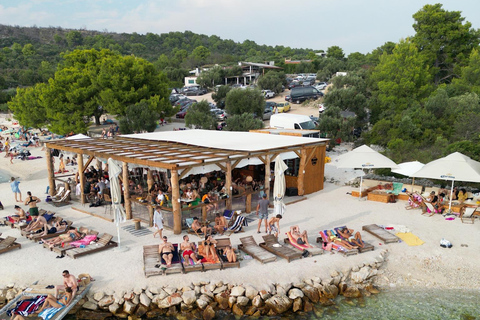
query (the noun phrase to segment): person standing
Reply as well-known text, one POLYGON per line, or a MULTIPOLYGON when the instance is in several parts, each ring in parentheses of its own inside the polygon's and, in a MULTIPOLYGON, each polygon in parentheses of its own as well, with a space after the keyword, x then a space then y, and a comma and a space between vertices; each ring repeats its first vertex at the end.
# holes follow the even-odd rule
POLYGON ((22 199, 22 195, 20 190, 19 187, 20 182, 13 177, 11 177, 11 187, 13 194, 14 192, 15 197, 15 201, 18 202, 23 202, 22 199), (19 201, 17 198, 17 193, 19 196, 19 201))
POLYGON ((275 215, 277 216, 271 218, 268 222, 269 235, 273 233, 277 239, 280 232, 279 220, 283 218, 282 217, 280 214, 275 215))
POLYGON ((161 207, 159 206, 158 205, 155 209, 154 213, 153 222, 154 227, 156 230, 153 235, 155 239, 157 233, 158 235, 159 233, 160 238, 162 238, 163 226, 163 215, 161 211, 161 207))
POLYGON ((262 220, 264 220, 265 226, 265 232, 266 234, 268 230, 267 227, 268 214, 269 200, 267 199, 267 195, 264 193, 261 200, 259 201, 257 206, 256 211, 257 216, 259 216, 259 220, 258 224, 257 233, 260 233, 260 229, 262 222, 262 220))
POLYGON ((32 195, 30 191, 28 191, 27 194, 28 196, 26 200, 25 201, 25 205, 28 205, 29 207, 29 214, 32 215, 39 215, 38 206, 37 208, 37 203, 41 202, 42 201, 38 198, 32 195))
MULTIPOLYGON (((68 270, 64 270, 62 273, 63 279, 63 285, 59 285, 55 286, 55 298, 58 299, 58 291, 60 290, 64 290, 68 287, 70 287, 72 291, 70 302, 72 301, 76 294, 78 287, 77 281, 76 277, 71 274, 70 275, 68 270)), ((67 306, 69 303, 68 301, 67 306)))

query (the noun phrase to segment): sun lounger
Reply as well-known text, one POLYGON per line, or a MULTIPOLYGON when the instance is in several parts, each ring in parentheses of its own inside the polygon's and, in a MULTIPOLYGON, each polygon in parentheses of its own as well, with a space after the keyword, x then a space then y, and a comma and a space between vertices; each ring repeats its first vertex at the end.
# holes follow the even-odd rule
POLYGON ((363 230, 373 235, 381 240, 385 243, 391 243, 398 242, 401 240, 397 236, 389 232, 375 224, 370 224, 372 225, 366 225, 362 227, 362 231, 363 230))
POLYGON ((66 189, 62 186, 61 185, 58 189, 57 193, 53 196, 52 195, 52 199, 57 199, 55 200, 61 199, 64 194, 65 190, 66 189))
MULTIPOLYGON (((29 239, 33 241, 38 241, 41 239, 48 239, 56 237, 62 234, 64 234, 68 232, 69 228, 73 223, 74 222, 67 220, 69 221, 66 221, 65 229, 62 231, 58 231, 54 233, 43 235, 43 232, 38 234, 33 234, 29 237, 26 237, 29 239)), ((58 217, 56 217, 60 219, 60 221, 63 220, 62 218, 58 217)))
POLYGON ((279 243, 277 238, 273 235, 266 235, 262 237, 265 242, 259 244, 259 246, 276 255, 281 257, 285 259, 289 262, 295 259, 299 259, 302 257, 302 253, 298 251, 286 246, 279 243))
POLYGON ((262 263, 272 262, 277 260, 276 256, 258 245, 252 235, 247 237, 240 238, 241 244, 238 245, 238 249, 243 251, 248 254, 262 263))
POLYGON ((235 220, 233 224, 226 230, 227 235, 229 236, 233 233, 236 233, 243 232, 242 228, 244 227, 242 226, 248 226, 248 222, 246 220, 244 216, 238 215, 235 220))
POLYGON ((331 242, 328 241, 328 237, 326 231, 328 230, 319 231, 320 237, 317 238, 317 243, 326 243, 331 244, 331 248, 339 253, 343 254, 344 256, 348 256, 358 254, 358 250, 356 249, 348 249, 339 244, 331 242))
POLYGON ((71 190, 66 190, 62 197, 61 198, 57 200, 58 199, 52 199, 51 203, 55 206, 58 206, 65 205, 69 204, 69 200, 68 198, 70 194, 71 190))
POLYGON ((184 220, 188 227, 189 228, 187 232, 190 234, 194 234, 200 238, 203 238, 203 234, 201 230, 202 229, 193 230, 192 227, 193 222, 193 218, 188 218, 184 220))
POLYGON ((105 233, 95 242, 89 245, 84 248, 75 248, 66 251, 66 255, 74 259, 81 256, 90 254, 109 249, 110 248, 117 247, 117 243, 112 240, 113 236, 109 234, 105 233))
MULTIPOLYGON (((217 242, 216 247, 218 255, 221 256, 221 255, 218 250, 225 250, 226 246, 231 246, 232 248, 230 238, 219 238, 221 239, 216 239, 217 242)), ((222 259, 222 267, 223 269, 230 268, 238 268, 240 267, 240 263, 237 258, 237 262, 229 262, 225 260, 222 259)))
POLYGON ((286 232, 287 238, 283 239, 285 244, 289 244, 294 248, 302 252, 303 254, 304 250, 308 251, 309 255, 309 256, 313 256, 322 254, 324 250, 322 248, 312 245, 309 246, 305 244, 301 244, 303 245, 297 243, 297 239, 294 238, 290 232, 290 231, 286 232))
MULTIPOLYGON (((65 246, 59 245, 52 247, 54 248, 49 248, 47 244, 43 243, 44 248, 46 248, 56 253, 60 256, 64 256, 66 251, 76 248, 77 247, 70 244, 74 242, 69 242, 64 245, 65 246)), ((85 232, 85 237, 83 238, 84 240, 87 236, 98 236, 98 232, 94 230, 87 230, 89 231, 85 232)), ((96 239, 96 237, 94 239, 93 237, 89 239, 97 240, 96 239)))
MULTIPOLYGON (((189 262, 188 264, 183 256, 183 252, 181 249, 179 253, 180 255, 180 257, 183 267, 185 273, 196 271, 203 271, 203 265, 200 261, 198 264, 195 264, 193 260, 190 258, 188 258, 189 262)), ((198 255, 198 251, 196 247, 194 253, 198 255)))
POLYGON ((208 259, 205 253, 205 245, 204 247, 203 241, 199 241, 197 249, 198 253, 204 257, 202 260, 203 267, 203 271, 219 269, 223 268, 222 267, 222 263, 215 249, 215 255, 212 257, 213 256, 209 255, 208 259))
MULTIPOLYGON (((362 240, 364 247, 358 247, 357 251, 358 250, 361 253, 365 252, 372 251, 374 250, 374 246, 372 244, 368 243, 362 239, 362 240)), ((341 239, 346 241, 353 245, 357 245, 349 241, 341 235, 338 231, 338 229, 342 229, 347 227, 344 226, 343 227, 339 227, 334 229, 337 237, 341 238, 341 239)))
POLYGON ((460 214, 460 218, 463 224, 464 223, 471 223, 473 224, 475 220, 475 217, 479 217, 480 216, 480 212, 478 211, 479 207, 478 206, 474 207, 468 207, 464 206, 461 210, 460 214))
POLYGON ((163 274, 180 273, 184 273, 178 250, 178 244, 173 244, 174 249, 172 263, 171 267, 166 268, 166 262, 160 256, 158 250, 160 245, 148 245, 143 247, 144 272, 146 277, 163 274))
POLYGON ((16 249, 21 249, 21 244, 15 242, 16 240, 16 238, 8 236, 4 239, 5 238, 0 238, 0 254, 3 253, 16 249))

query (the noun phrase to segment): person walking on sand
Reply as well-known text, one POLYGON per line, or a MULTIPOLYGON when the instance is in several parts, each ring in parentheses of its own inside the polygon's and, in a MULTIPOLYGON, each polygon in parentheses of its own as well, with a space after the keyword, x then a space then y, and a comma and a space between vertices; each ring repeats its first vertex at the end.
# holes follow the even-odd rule
POLYGON ((256 210, 256 213, 258 217, 259 215, 259 220, 258 224, 257 233, 260 233, 261 223, 262 225, 262 220, 264 220, 265 226, 265 233, 269 232, 268 231, 267 223, 268 217, 268 213, 269 201, 266 194, 263 194, 261 199, 258 203, 256 210))
POLYGON ((22 195, 20 190, 19 187, 20 182, 13 177, 11 177, 11 187, 13 194, 14 192, 15 197, 15 201, 18 202, 23 202, 22 199, 22 195), (19 199, 17 199, 17 193, 19 197, 19 199))
POLYGON ((163 226, 163 215, 161 211, 161 207, 159 206, 158 206, 155 208, 153 220, 153 225, 156 230, 153 235, 154 237, 155 238, 158 233, 161 239, 162 238, 163 226))
MULTIPOLYGON (((55 286, 55 292, 54 296, 57 300, 59 298, 58 295, 59 290, 64 290, 68 287, 72 288, 72 292, 70 302, 75 297, 78 287, 77 281, 76 277, 71 274, 70 274, 68 270, 64 270, 62 273, 63 279, 63 285, 59 285, 55 286)), ((68 301, 67 305, 70 303, 68 301)))

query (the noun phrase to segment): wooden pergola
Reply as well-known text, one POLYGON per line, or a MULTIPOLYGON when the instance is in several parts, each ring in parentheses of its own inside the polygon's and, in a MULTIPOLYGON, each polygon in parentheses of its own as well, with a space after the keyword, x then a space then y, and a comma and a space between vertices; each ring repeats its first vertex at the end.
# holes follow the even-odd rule
MULTIPOLYGON (((52 196, 56 190, 53 164, 51 157, 51 149, 55 149, 78 154, 79 177, 81 188, 81 201, 84 202, 85 169, 89 166, 93 159, 111 159, 123 162, 122 182, 128 181, 128 165, 132 164, 149 168, 158 168, 168 170, 170 174, 170 181, 172 188, 172 201, 174 233, 179 234, 182 228, 182 217, 180 199, 179 180, 186 176, 196 166, 215 165, 225 173, 225 186, 229 196, 226 203, 227 208, 231 208, 232 184, 232 171, 242 159, 257 158, 266 165, 265 176, 265 191, 268 196, 269 181, 271 180, 270 165, 277 155, 287 152, 295 152, 300 159, 298 178, 298 195, 304 195, 305 165, 322 149, 324 154, 326 139, 296 138, 303 140, 297 144, 270 148, 266 144, 265 149, 252 151, 234 150, 235 141, 232 141, 232 149, 221 149, 171 141, 143 139, 126 136, 121 136, 113 139, 97 139, 59 140, 46 143, 46 153, 50 191, 52 196), (84 156, 89 156, 88 162, 84 164, 84 156)), ((127 219, 132 219, 131 201, 128 186, 124 188, 125 208, 127 219)), ((149 190, 153 184, 153 178, 150 169, 147 173, 147 182, 149 190)), ((317 160, 324 166, 324 157, 317 160)), ((264 137, 264 134, 256 134, 264 137)))

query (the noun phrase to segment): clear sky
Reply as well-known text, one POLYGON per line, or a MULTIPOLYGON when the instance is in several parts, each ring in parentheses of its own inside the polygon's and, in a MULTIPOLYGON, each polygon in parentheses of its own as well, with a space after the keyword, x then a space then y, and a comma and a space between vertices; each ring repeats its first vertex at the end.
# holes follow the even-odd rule
POLYGON ((412 15, 426 4, 442 3, 445 9, 451 11, 461 11, 464 18, 472 24, 473 28, 480 29, 480 0, 445 0, 441 1, 403 0, 210 0, 0 0, 0 24, 45 27, 51 26, 78 29, 82 28, 93 30, 144 34, 148 32, 160 34, 172 31, 182 31, 189 30, 195 33, 218 36, 223 39, 231 39, 239 43, 248 39, 260 44, 289 46, 295 48, 326 49, 331 46, 338 45, 347 53, 356 52, 367 53, 389 41, 397 42, 401 39, 414 34, 412 15))

